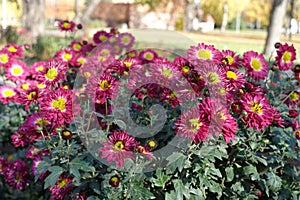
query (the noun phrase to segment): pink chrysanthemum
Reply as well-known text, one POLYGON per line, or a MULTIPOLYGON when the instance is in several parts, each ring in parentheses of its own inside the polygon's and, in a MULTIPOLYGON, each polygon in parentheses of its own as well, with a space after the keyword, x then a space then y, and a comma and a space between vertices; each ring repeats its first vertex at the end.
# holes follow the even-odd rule
POLYGON ((43 61, 41 61, 33 63, 30 67, 30 71, 34 78, 36 75, 36 73, 43 72, 45 69, 45 65, 46 67, 47 62, 43 61))
POLYGON ((74 42, 73 40, 69 46, 73 51, 77 52, 81 52, 83 46, 81 42, 74 40, 74 42))
POLYGON ((67 67, 62 63, 55 60, 50 60, 44 65, 45 69, 43 71, 39 71, 36 78, 38 81, 38 82, 43 84, 47 86, 48 87, 56 87, 59 85, 59 81, 65 80, 65 74, 67 70, 67 67))
POLYGON ((57 89, 59 90, 55 90, 48 93, 44 96, 39 99, 40 105, 40 109, 45 115, 45 119, 48 120, 54 124, 59 125, 66 123, 70 123, 72 118, 73 118, 72 111, 72 91, 63 89, 57 89))
POLYGON ((75 51, 67 49, 63 49, 65 50, 62 50, 56 53, 55 56, 57 58, 58 62, 62 62, 60 63, 67 65, 69 64, 72 65, 74 64, 74 60, 76 56, 76 55, 75 51))
POLYGON ((64 197, 70 193, 72 189, 73 188, 69 185, 72 183, 72 178, 67 176, 66 172, 65 174, 64 172, 57 180, 53 188, 49 190, 52 192, 50 193, 54 196, 50 199, 60 200, 64 199, 64 197))
POLYGON ((25 90, 21 90, 18 97, 18 102, 23 105, 24 105, 26 110, 28 110, 29 106, 33 103, 33 104, 37 104, 39 99, 41 95, 41 92, 39 88, 35 87, 31 87, 30 89, 25 90))
POLYGON ((58 26, 59 30, 68 32, 72 32, 75 31, 75 23, 73 21, 65 20, 61 20, 60 22, 59 20, 58 26))
POLYGON ((184 137, 193 140, 196 144, 207 139, 208 135, 208 131, 209 125, 208 120, 205 116, 205 115, 199 113, 199 110, 194 108, 182 114, 177 122, 175 122, 176 130, 176 135, 180 137, 184 137))
POLYGON ((153 158, 153 155, 149 150, 148 148, 140 144, 136 144, 136 149, 137 153, 138 153, 144 157, 150 160, 154 159, 153 158))
POLYGON ((222 50, 221 54, 222 54, 223 57, 222 62, 223 65, 230 68, 239 68, 241 63, 240 64, 240 59, 238 53, 237 55, 234 51, 228 50, 222 50))
POLYGON ((74 66, 79 67, 83 66, 87 61, 87 57, 86 56, 81 54, 81 55, 76 56, 74 60, 74 66))
POLYGON ((26 63, 23 62, 18 60, 12 60, 10 64, 6 69, 6 73, 5 76, 9 79, 13 81, 19 81, 23 79, 27 76, 28 72, 27 71, 27 67, 26 63))
POLYGON ((260 131, 271 124, 273 120, 272 111, 269 104, 267 98, 262 94, 251 93, 247 93, 241 98, 240 102, 242 103, 245 112, 246 112, 243 117, 244 120, 247 128, 254 128, 260 131))
POLYGON ((0 175, 2 175, 6 172, 8 164, 8 163, 7 159, 5 159, 2 157, 0 157, 0 175))
POLYGON ((104 42, 108 40, 108 38, 112 36, 111 34, 103 30, 97 32, 93 35, 93 39, 94 43, 99 44, 104 42))
POLYGON ((25 189, 25 187, 29 185, 29 168, 27 164, 21 160, 20 159, 10 163, 4 175, 6 183, 10 186, 19 190, 21 190, 25 189))
POLYGON ((9 51, 5 49, 1 49, 3 50, 0 50, 0 67, 5 67, 9 66, 10 62, 10 61, 12 58, 10 55, 9 51))
POLYGON ((296 51, 293 45, 289 46, 286 42, 284 45, 280 44, 278 51, 277 49, 277 54, 276 58, 277 64, 280 70, 290 70, 293 65, 296 58, 296 51))
POLYGON ((224 87, 228 92, 232 92, 239 89, 243 88, 246 81, 243 74, 236 70, 232 69, 233 70, 222 70, 222 74, 221 74, 224 87))
POLYGON ((22 47, 16 44, 12 43, 8 44, 3 48, 5 49, 9 52, 10 56, 14 58, 23 58, 24 56, 24 51, 22 47))
POLYGON ((0 101, 4 104, 6 104, 10 102, 14 102, 17 98, 18 92, 17 94, 16 88, 9 86, 0 86, 0 101))
POLYGON ((151 49, 148 49, 141 51, 138 56, 139 56, 139 58, 143 61, 141 62, 146 63, 151 62, 157 58, 158 58, 158 54, 153 50, 151 49))
POLYGON ((120 37, 120 42, 121 46, 125 48, 127 51, 131 48, 133 44, 135 39, 132 34, 128 33, 121 33, 119 34, 118 35, 119 39, 120 37))
POLYGON ((262 54, 258 54, 258 53, 253 51, 249 51, 243 54, 243 63, 246 68, 246 73, 249 77, 259 81, 260 80, 262 80, 266 78, 268 71, 268 65, 262 54))
POLYGON ((125 132, 121 131, 114 131, 109 137, 107 142, 102 143, 103 147, 99 148, 99 152, 101 152, 101 156, 102 158, 106 158, 109 163, 111 163, 115 161, 116 163, 117 168, 120 168, 124 166, 124 160, 128 158, 133 159, 134 159, 133 154, 133 150, 136 145, 136 142, 134 138, 130 136, 125 132))
POLYGON ((212 62, 216 64, 220 64, 221 62, 222 56, 219 50, 218 50, 212 45, 207 45, 203 43, 200 43, 196 46, 192 46, 188 49, 187 53, 187 57, 188 61, 195 65, 195 66, 204 62, 212 62))

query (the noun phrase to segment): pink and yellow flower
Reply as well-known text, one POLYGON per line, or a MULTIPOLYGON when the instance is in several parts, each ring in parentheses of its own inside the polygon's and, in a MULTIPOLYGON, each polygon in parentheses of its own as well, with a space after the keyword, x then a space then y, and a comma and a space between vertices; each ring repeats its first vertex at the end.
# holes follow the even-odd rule
POLYGON ((286 42, 284 45, 280 44, 279 48, 277 51, 277 55, 275 59, 276 59, 279 70, 290 70, 293 65, 296 58, 296 51, 293 45, 291 45, 289 46, 286 42))
POLYGON ((212 45, 207 45, 203 43, 200 43, 196 46, 192 46, 188 49, 187 53, 187 57, 188 61, 192 63, 195 66, 204 62, 212 62, 216 64, 220 64, 221 63, 222 55, 219 50, 218 50, 212 45))
POLYGON ((263 54, 258 54, 257 52, 251 51, 249 51, 243 54, 243 63, 246 68, 246 73, 249 77, 259 81, 259 80, 263 80, 266 78, 268 71, 268 65, 264 57, 263 58, 263 54))
POLYGON ((75 51, 67 49, 63 49, 65 50, 58 51, 55 55, 56 59, 57 57, 58 62, 60 62, 66 65, 71 64, 69 65, 74 65, 74 60, 76 56, 76 55, 75 51))
POLYGON ((75 23, 73 21, 67 20, 61 20, 60 22, 59 20, 58 26, 59 30, 68 32, 72 32, 75 31, 75 23))
POLYGON ((133 152, 134 147, 136 146, 136 142, 134 138, 128 135, 126 132, 122 131, 115 131, 108 137, 108 141, 101 144, 104 146, 98 149, 101 153, 101 157, 106 159, 109 163, 115 162, 118 169, 124 166, 124 160, 130 158, 130 159, 134 159, 133 152))
POLYGON ((241 64, 241 63, 238 53, 237 55, 234 51, 228 50, 222 50, 221 55, 222 53, 223 58, 222 61, 222 65, 223 65, 230 68, 230 69, 233 68, 239 68, 241 64))
POLYGON ((63 200, 67 194, 68 196, 73 188, 69 185, 72 183, 73 179, 70 177, 68 177, 66 173, 63 173, 57 180, 53 188, 49 190, 51 191, 51 193, 53 196, 55 200, 63 200))
POLYGON ((8 104, 9 102, 13 102, 17 100, 17 96, 18 94, 16 88, 15 88, 11 86, 0 86, 0 101, 4 104, 8 104))
POLYGON ((10 61, 12 58, 10 55, 9 51, 5 49, 1 49, 3 50, 0 50, 0 67, 5 67, 9 66, 10 62, 10 61))
POLYGON ((13 81, 20 81, 24 79, 28 74, 27 67, 26 63, 23 62, 18 60, 12 60, 10 64, 6 69, 6 72, 5 76, 9 79, 13 81))
POLYGON ((24 51, 22 47, 16 44, 12 43, 8 44, 3 48, 7 50, 12 58, 23 58, 24 56, 24 51))

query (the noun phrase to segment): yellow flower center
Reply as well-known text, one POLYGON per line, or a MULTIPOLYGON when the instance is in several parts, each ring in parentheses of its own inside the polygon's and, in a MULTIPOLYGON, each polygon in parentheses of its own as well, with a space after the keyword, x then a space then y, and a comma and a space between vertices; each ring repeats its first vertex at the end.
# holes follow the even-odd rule
POLYGON ((207 75, 207 81, 211 84, 217 84, 220 80, 219 76, 214 72, 209 72, 207 75))
POLYGON ((22 67, 18 66, 13 66, 15 67, 12 67, 11 71, 12 75, 16 76, 20 76, 23 72, 23 71, 22 67))
POLYGON ((115 184, 117 184, 119 182, 119 178, 114 176, 114 177, 111 178, 111 181, 115 184))
POLYGON ((16 52, 17 50, 14 46, 10 46, 8 49, 8 51, 12 52, 16 52))
POLYGON ((63 22, 62 26, 67 29, 71 27, 71 24, 68 22, 63 22))
POLYGON ((300 96, 296 93, 298 92, 294 92, 290 95, 290 99, 293 101, 297 101, 299 97, 300 96))
POLYGON ((77 43, 76 42, 73 46, 74 49, 76 50, 80 50, 82 48, 81 44, 77 43))
POLYGON ((152 148, 155 147, 156 147, 156 142, 152 140, 148 142, 148 146, 152 148))
POLYGON ((122 151, 125 147, 124 143, 123 142, 123 141, 118 140, 114 145, 114 149, 117 151, 122 151))
POLYGON ((66 100, 66 99, 61 97, 60 96, 57 100, 53 100, 52 103, 52 108, 57 109, 58 109, 63 112, 67 109, 65 108, 66 100))
POLYGON ((48 70, 45 76, 46 76, 47 79, 52 81, 53 80, 57 77, 57 73, 58 74, 56 69, 52 68, 48 70))
POLYGON ((3 63, 7 63, 9 59, 8 55, 6 54, 1 54, 0 57, 0 62, 3 63))
POLYGON ((99 86, 101 90, 107 90, 111 88, 111 86, 108 82, 107 80, 102 80, 99 82, 99 86))
POLYGON ((206 60, 211 59, 212 55, 211 51, 207 50, 201 49, 199 51, 198 49, 197 56, 200 58, 206 60))
POLYGON ((29 84, 27 83, 23 83, 25 84, 21 84, 23 85, 21 86, 23 90, 28 90, 29 88, 29 84))
POLYGON ((237 76, 235 72, 231 71, 228 71, 227 70, 226 75, 228 79, 232 79, 236 80, 237 78, 237 76))
POLYGON ((72 56, 72 55, 68 53, 64 53, 63 55, 63 59, 67 61, 71 60, 72 56))
POLYGON ((292 57, 291 52, 285 51, 282 58, 284 62, 290 62, 291 60, 291 55, 292 57))
POLYGON ((190 124, 190 130, 193 132, 197 132, 198 130, 202 125, 201 121, 200 123, 198 119, 199 118, 193 118, 189 120, 190 124))
POLYGON ((85 65, 86 59, 84 58, 78 58, 77 61, 78 62, 83 65, 84 63, 85 65))
POLYGON ((42 118, 38 118, 35 122, 35 124, 42 126, 45 126, 49 124, 47 120, 45 120, 42 118))
POLYGON ((107 37, 103 35, 100 35, 99 40, 103 42, 107 40, 107 37))
POLYGON ((85 78, 89 78, 91 75, 91 73, 89 72, 84 72, 84 74, 83 74, 85 78))
POLYGON ((227 55, 226 58, 228 60, 224 61, 226 60, 223 60, 223 63, 226 64, 230 65, 235 61, 233 57, 229 55, 227 55))
POLYGON ((163 75, 168 78, 172 78, 173 75, 171 69, 164 67, 163 66, 162 73, 163 75))
POLYGON ((182 69, 183 74, 184 73, 188 73, 190 69, 189 66, 184 66, 182 69))
POLYGON ((261 64, 260 60, 256 59, 252 59, 251 62, 251 67, 256 71, 260 71, 261 69, 261 64))
POLYGON ((123 42, 121 43, 128 44, 130 42, 130 38, 127 36, 123 36, 121 41, 123 42))
POLYGON ((108 59, 106 57, 101 55, 101 56, 98 57, 98 60, 102 62, 106 61, 108 59))
POLYGON ((37 84, 37 87, 41 89, 45 88, 46 86, 46 85, 42 83, 38 83, 40 84, 37 84))
POLYGON ((132 64, 131 62, 127 61, 124 62, 124 63, 127 68, 130 68, 132 64))
POLYGON ((227 118, 224 113, 220 111, 221 112, 216 113, 221 117, 219 118, 225 121, 227 118))
POLYGON ((11 97, 15 96, 15 92, 11 89, 6 89, 2 92, 2 96, 5 97, 11 97))
POLYGON ((148 52, 146 53, 145 53, 144 57, 148 60, 152 60, 154 56, 152 53, 148 52))
POLYGON ((28 97, 29 100, 34 100, 32 99, 36 98, 37 92, 35 91, 33 91, 29 93, 27 97, 28 97))
POLYGON ((169 96, 170 100, 171 99, 176 97, 176 92, 172 92, 169 96))
POLYGON ((62 178, 59 178, 58 182, 58 186, 61 188, 65 187, 67 184, 67 180, 62 178))
POLYGON ((44 67, 42 65, 35 68, 37 69, 34 70, 39 71, 43 71, 44 69, 44 67))
POLYGON ((262 105, 257 102, 250 102, 250 109, 254 112, 255 112, 260 115, 262 114, 263 107, 262 106, 262 105))

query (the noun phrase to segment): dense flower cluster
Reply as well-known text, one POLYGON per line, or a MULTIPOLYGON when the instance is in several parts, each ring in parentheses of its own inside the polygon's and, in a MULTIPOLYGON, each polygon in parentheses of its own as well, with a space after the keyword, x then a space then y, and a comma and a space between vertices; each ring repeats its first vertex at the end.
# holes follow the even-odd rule
MULTIPOLYGON (((49 60, 36 62, 29 65, 24 62, 24 48, 16 44, 9 44, 0 50, 0 70, 3 74, 3 82, 0 82, 0 102, 4 105, 22 105, 29 114, 18 129, 11 136, 13 146, 17 148, 27 148, 26 155, 28 164, 21 160, 9 161, 5 158, 0 157, 0 174, 9 186, 22 190, 28 185, 31 174, 41 181, 50 180, 58 170, 57 178, 48 189, 54 199, 63 199, 71 194, 77 183, 79 171, 73 170, 77 163, 72 165, 68 153, 76 151, 79 147, 71 149, 77 133, 71 131, 73 122, 87 111, 79 103, 88 102, 96 112, 100 129, 106 132, 96 149, 98 157, 110 164, 115 164, 118 169, 124 167, 127 159, 136 160, 143 158, 149 162, 155 159, 154 151, 161 148, 173 137, 188 139, 196 145, 214 138, 222 138, 228 144, 234 141, 239 129, 252 129, 258 132, 263 132, 271 126, 282 128, 291 126, 295 134, 295 139, 300 139, 299 114, 299 94, 300 72, 298 64, 294 67, 296 56, 294 45, 279 44, 275 63, 268 63, 262 54, 252 51, 240 55, 230 50, 220 51, 213 46, 201 43, 188 49, 185 55, 177 56, 172 60, 161 56, 153 49, 133 50, 134 38, 131 33, 121 33, 115 29, 108 31, 101 30, 95 33, 91 42, 74 40, 66 48, 59 51, 49 60), (114 109, 119 109, 115 103, 125 86, 125 93, 130 93, 130 113, 134 122, 146 127, 153 122, 151 106, 156 103, 166 109, 167 128, 157 134, 146 139, 133 136, 119 124, 108 120, 114 109), (267 88, 260 83, 264 83, 269 87, 277 87, 270 77, 275 65, 279 71, 293 71, 293 79, 299 84, 284 93, 280 103, 271 102, 267 88), (51 157, 50 148, 41 149, 36 146, 41 141, 57 141, 62 156, 58 154, 59 162, 64 167, 50 168, 40 173, 42 167, 38 165, 51 157), (84 80, 81 88, 74 89, 71 81, 75 74, 80 75, 84 80), (288 115, 284 116, 278 108, 282 103, 288 107, 288 115), (66 149, 60 148, 63 143, 67 145, 66 149), (65 169, 70 169, 71 173, 67 173, 65 169)), ((76 25, 73 21, 65 20, 58 23, 60 31, 74 32, 76 25)), ((121 179, 118 174, 109 177, 109 185, 118 189, 121 179)), ((87 195, 76 192, 73 199, 86 199, 87 195)), ((85 130, 96 128, 89 125, 83 126, 85 130)), ((86 165, 80 165, 80 170, 85 171, 86 165)), ((82 117, 87 122, 89 117, 82 117)))

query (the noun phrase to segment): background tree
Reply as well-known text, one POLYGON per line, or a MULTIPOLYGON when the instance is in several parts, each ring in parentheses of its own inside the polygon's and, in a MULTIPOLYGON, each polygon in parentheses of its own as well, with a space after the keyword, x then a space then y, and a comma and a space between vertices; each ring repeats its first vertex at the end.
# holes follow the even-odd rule
POLYGON ((270 13, 272 5, 273 0, 252 0, 250 4, 247 7, 244 13, 244 18, 249 22, 255 24, 255 28, 260 28, 267 27, 269 24, 270 13))
POLYGON ((35 37, 43 35, 45 28, 45 14, 44 16, 45 10, 45 0, 22 0, 22 26, 30 32, 34 39, 35 37))
POLYGON ((274 0, 273 3, 271 13, 270 20, 268 28, 268 32, 266 41, 264 49, 264 53, 266 56, 270 56, 271 53, 274 49, 274 45, 275 43, 280 41, 280 38, 284 17, 286 13, 287 5, 288 0, 274 0))

